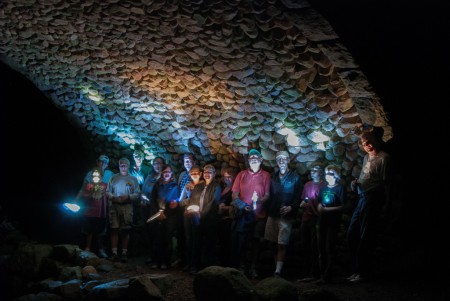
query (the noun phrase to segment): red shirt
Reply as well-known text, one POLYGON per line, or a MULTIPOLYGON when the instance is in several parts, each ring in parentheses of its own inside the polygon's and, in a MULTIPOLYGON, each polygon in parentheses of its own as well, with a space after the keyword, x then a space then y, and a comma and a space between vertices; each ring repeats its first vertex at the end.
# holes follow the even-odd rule
MULTIPOLYGON (((256 192, 258 196, 258 200, 260 200, 266 195, 270 195, 270 174, 266 171, 261 169, 255 173, 250 170, 252 169, 245 169, 247 170, 240 171, 236 177, 232 189, 233 193, 235 192, 239 192, 239 198, 246 203, 251 207, 252 205, 252 197, 254 192, 256 192)), ((255 214, 256 219, 263 219, 267 217, 266 210, 262 206, 261 202, 257 202, 257 206, 255 214)))

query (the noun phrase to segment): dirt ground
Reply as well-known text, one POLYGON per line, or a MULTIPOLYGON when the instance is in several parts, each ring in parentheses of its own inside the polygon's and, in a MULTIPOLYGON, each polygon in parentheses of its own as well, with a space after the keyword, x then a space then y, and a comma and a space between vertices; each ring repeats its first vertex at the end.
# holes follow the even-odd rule
MULTIPOLYGON (((350 284, 345 281, 344 275, 337 277, 333 283, 320 285, 310 282, 299 282, 294 275, 285 277, 286 280, 290 281, 297 286, 300 292, 313 289, 321 288, 332 292, 343 301, 443 301, 449 300, 448 289, 440 286, 439 281, 433 282, 426 274, 422 277, 413 275, 405 275, 404 271, 394 271, 387 269, 380 272, 378 276, 368 281, 355 284, 350 284)), ((129 277, 142 274, 158 274, 169 273, 173 275, 175 282, 173 286, 164 296, 165 300, 170 301, 195 301, 193 289, 193 283, 194 277, 186 272, 183 272, 181 268, 170 268, 165 271, 153 269, 145 263, 145 258, 139 257, 129 259, 128 263, 121 265, 119 269, 109 273, 107 277, 129 277)), ((250 280, 255 284, 262 279, 250 280)))

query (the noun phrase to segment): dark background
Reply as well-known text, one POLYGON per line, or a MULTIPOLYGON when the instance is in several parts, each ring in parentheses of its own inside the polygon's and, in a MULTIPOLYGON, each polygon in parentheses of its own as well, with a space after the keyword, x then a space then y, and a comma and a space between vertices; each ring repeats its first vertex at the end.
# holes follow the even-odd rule
MULTIPOLYGON (((394 230, 401 241, 404 251, 418 250, 423 267, 434 267, 442 273, 442 266, 448 263, 447 254, 443 248, 447 217, 446 210, 449 198, 445 192, 449 169, 448 150, 449 127, 447 123, 448 89, 449 84, 446 76, 450 69, 447 55, 450 30, 447 20, 448 4, 431 2, 419 3, 388 1, 325 1, 315 0, 310 2, 330 23, 361 68, 381 100, 394 133, 394 138, 386 144, 385 149, 393 156, 396 171, 398 200, 394 230)), ((58 109, 23 76, 0 63, 0 94, 2 107, 2 130, 6 135, 1 146, 5 151, 3 158, 6 164, 3 177, 6 181, 1 199, 3 212, 18 222, 19 226, 38 239, 51 242, 77 242, 80 238, 79 222, 77 218, 61 211, 59 204, 77 193, 84 174, 96 160, 88 146, 84 143, 78 130, 70 124, 63 112, 58 109)))

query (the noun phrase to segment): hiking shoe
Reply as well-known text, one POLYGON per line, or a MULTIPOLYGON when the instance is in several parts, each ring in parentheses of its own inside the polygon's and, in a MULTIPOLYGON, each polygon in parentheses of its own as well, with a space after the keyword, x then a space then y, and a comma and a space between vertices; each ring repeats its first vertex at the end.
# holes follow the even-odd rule
POLYGON ((100 249, 99 252, 99 257, 102 258, 108 258, 108 256, 104 249, 100 249))
POLYGON ((323 277, 313 282, 314 284, 319 285, 323 285, 329 282, 324 278, 323 277))
POLYGON ((182 269, 183 272, 188 272, 190 268, 189 265, 185 265, 182 269))
POLYGON ((349 280, 349 282, 354 283, 362 282, 364 279, 360 274, 356 274, 353 278, 349 280))
POLYGON ((317 280, 317 278, 311 277, 305 277, 307 278, 298 279, 297 282, 311 282, 315 280, 317 280))
POLYGON ((259 278, 259 275, 255 269, 251 269, 250 273, 250 277, 253 279, 255 279, 259 278))
POLYGON ((171 264, 171 267, 177 267, 181 264, 181 260, 179 259, 174 260, 171 264))

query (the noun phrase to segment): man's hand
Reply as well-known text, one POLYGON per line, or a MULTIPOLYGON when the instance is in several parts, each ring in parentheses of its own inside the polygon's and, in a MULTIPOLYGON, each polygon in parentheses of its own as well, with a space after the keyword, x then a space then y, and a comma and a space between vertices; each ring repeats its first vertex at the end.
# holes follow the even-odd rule
POLYGON ((284 206, 280 208, 280 215, 283 216, 284 216, 289 213, 292 209, 292 207, 290 206, 284 206))

